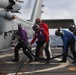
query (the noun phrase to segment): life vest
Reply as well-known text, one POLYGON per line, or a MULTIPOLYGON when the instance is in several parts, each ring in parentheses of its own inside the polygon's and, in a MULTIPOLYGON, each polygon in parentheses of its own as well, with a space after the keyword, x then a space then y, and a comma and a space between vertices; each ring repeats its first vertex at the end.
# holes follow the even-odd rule
POLYGON ((28 40, 27 33, 21 26, 20 31, 18 31, 18 34, 20 38, 19 37, 19 41, 20 43, 23 39, 24 44, 27 46, 28 44, 28 40))
POLYGON ((43 30, 45 29, 41 28, 39 30, 41 31, 37 32, 36 33, 36 38, 38 38, 38 41, 45 41, 45 38, 43 30))

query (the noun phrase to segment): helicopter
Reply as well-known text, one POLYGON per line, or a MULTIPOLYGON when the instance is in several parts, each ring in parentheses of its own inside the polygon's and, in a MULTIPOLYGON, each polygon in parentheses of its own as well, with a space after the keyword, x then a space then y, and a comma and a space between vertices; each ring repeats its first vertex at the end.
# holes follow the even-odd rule
POLYGON ((18 29, 18 25, 16 24, 21 23, 22 27, 24 27, 26 29, 28 36, 28 38, 32 37, 34 33, 32 29, 33 24, 34 26, 35 20, 36 18, 40 18, 41 14, 42 9, 41 11, 42 5, 42 0, 35 0, 35 2, 33 8, 32 14, 31 14, 29 22, 28 20, 25 20, 20 17, 14 14, 17 13, 15 14, 19 13, 22 14, 18 11, 21 9, 21 3, 23 3, 23 1, 21 0, 0 0, 0 51, 4 51, 10 49, 11 48, 12 36, 14 35, 15 31, 19 30, 18 29))

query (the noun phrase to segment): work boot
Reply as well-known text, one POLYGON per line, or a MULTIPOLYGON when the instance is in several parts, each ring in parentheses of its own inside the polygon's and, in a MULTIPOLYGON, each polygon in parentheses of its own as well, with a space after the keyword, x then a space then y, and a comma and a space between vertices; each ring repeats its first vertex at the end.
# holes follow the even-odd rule
POLYGON ((20 60, 18 59, 13 59, 12 62, 18 62, 20 60))
POLYGON ((27 62, 29 63, 34 61, 34 59, 33 59, 32 59, 27 62))
POLYGON ((50 63, 49 59, 48 61, 47 59, 46 63, 50 63))
POLYGON ((35 61, 39 61, 39 58, 37 57, 35 57, 35 61))

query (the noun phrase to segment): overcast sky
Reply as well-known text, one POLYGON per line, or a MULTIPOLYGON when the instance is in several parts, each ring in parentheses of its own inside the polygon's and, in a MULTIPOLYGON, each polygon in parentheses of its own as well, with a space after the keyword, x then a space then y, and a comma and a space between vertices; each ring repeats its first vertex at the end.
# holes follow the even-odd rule
MULTIPOLYGON (((45 5, 42 9, 43 12, 44 10, 44 13, 42 13, 41 18, 44 19, 74 19, 75 25, 76 23, 76 0, 41 0, 44 2, 41 4, 45 5)), ((16 14, 18 15, 20 15, 18 16, 26 20, 29 19, 30 19, 31 15, 35 0, 22 0, 25 2, 21 4, 21 11, 20 9, 21 14, 16 14)), ((53 33, 50 33, 53 35, 55 31, 56 30, 51 30, 49 31, 53 33)))
MULTIPOLYGON (((41 9, 45 12, 43 13, 42 14, 41 18, 44 19, 74 19, 76 25, 76 0, 43 0, 43 4, 46 5, 41 9)), ((23 0, 24 2, 24 4, 22 4, 22 9, 20 10, 22 14, 21 17, 26 19, 30 18, 33 6, 35 0, 23 0), (23 15, 23 16, 22 17, 22 15, 23 15)))
POLYGON ((42 17, 43 18, 44 18, 44 14, 46 18, 57 19, 66 19, 64 18, 69 19, 71 18, 76 19, 76 12, 75 14, 76 10, 76 0, 43 0, 43 2, 45 5, 44 9, 43 10, 45 11, 42 17))
MULTIPOLYGON (((44 19, 74 19, 75 25, 76 23, 76 0, 41 0, 44 2, 42 4, 46 5, 42 8, 42 11, 44 11, 44 13, 42 13, 41 18, 44 19)), ((22 6, 20 12, 22 13, 20 14, 16 14, 18 15, 22 18, 26 20, 29 19, 30 19, 33 7, 35 0, 22 0, 25 2, 20 5, 22 6)), ((54 34, 54 32, 54 30, 51 31, 50 29, 51 33, 52 31, 53 33, 50 34, 54 34)))

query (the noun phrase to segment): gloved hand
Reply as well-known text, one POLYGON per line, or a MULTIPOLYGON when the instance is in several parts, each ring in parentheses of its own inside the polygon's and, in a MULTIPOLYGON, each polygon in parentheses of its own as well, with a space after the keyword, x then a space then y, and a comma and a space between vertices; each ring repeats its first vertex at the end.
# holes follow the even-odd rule
POLYGON ((47 44, 46 42, 45 42, 42 47, 45 48, 47 44))
POLYGON ((30 43, 28 46, 27 44, 27 48, 30 49, 32 49, 30 48, 32 47, 30 43))

